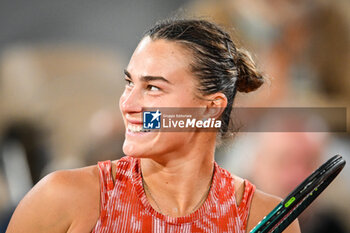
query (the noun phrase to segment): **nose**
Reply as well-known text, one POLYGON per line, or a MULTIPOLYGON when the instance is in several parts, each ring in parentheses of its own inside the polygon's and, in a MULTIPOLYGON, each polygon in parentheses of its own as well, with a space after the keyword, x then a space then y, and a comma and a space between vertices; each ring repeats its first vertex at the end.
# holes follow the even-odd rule
POLYGON ((126 92, 125 90, 124 92, 120 98, 119 105, 120 103, 120 108, 123 114, 124 113, 138 113, 142 111, 142 106, 141 101, 142 103, 142 97, 139 91, 135 88, 131 89, 133 90, 126 92))

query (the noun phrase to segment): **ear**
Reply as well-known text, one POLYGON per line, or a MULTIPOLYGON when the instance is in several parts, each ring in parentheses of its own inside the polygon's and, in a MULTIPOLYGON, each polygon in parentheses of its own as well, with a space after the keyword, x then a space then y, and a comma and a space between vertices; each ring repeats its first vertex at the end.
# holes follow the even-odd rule
POLYGON ((206 117, 209 118, 213 118, 217 119, 219 118, 226 107, 228 102, 226 97, 223 93, 217 92, 219 93, 210 94, 212 95, 207 96, 208 100, 206 107, 206 117))

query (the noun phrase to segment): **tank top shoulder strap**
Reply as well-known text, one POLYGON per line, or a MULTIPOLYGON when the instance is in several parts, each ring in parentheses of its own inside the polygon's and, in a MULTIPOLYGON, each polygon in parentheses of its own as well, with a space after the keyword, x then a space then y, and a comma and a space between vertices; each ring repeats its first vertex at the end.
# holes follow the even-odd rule
POLYGON ((244 192, 242 200, 239 206, 238 207, 238 212, 243 224, 244 228, 245 229, 246 229, 247 223, 248 218, 251 204, 252 200, 255 190, 255 186, 247 180, 244 180, 244 192))
POLYGON ((114 187, 114 184, 112 174, 112 165, 110 160, 106 160, 108 161, 98 162, 99 175, 100 179, 100 190, 101 206, 103 206, 107 203, 111 193, 114 187))

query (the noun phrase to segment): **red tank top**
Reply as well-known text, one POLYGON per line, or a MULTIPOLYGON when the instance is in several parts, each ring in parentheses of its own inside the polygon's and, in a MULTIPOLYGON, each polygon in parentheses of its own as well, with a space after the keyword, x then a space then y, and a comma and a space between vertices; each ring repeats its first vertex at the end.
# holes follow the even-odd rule
POLYGON ((245 186, 243 198, 239 206, 236 203, 234 187, 234 178, 229 172, 215 164, 213 180, 212 185, 207 198, 203 204, 199 209, 187 216, 181 217, 172 217, 163 215, 152 208, 146 197, 142 184, 141 172, 139 159, 127 156, 117 161, 116 166, 116 175, 114 183, 111 171, 111 161, 98 162, 101 188, 101 205, 100 216, 92 233, 123 232, 153 232, 157 233, 164 232, 206 232, 215 233, 230 232, 241 233, 245 232, 252 197, 256 187, 246 180, 244 182, 245 186))

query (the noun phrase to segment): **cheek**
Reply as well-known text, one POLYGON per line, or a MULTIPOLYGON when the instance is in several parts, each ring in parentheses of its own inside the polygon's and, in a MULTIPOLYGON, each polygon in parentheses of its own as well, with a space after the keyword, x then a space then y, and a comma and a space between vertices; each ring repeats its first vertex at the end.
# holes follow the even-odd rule
POLYGON ((180 92, 176 93, 166 96, 159 98, 156 100, 154 100, 155 105, 167 107, 183 108, 190 107, 197 107, 202 106, 202 103, 191 93, 184 92, 178 91, 180 92))

